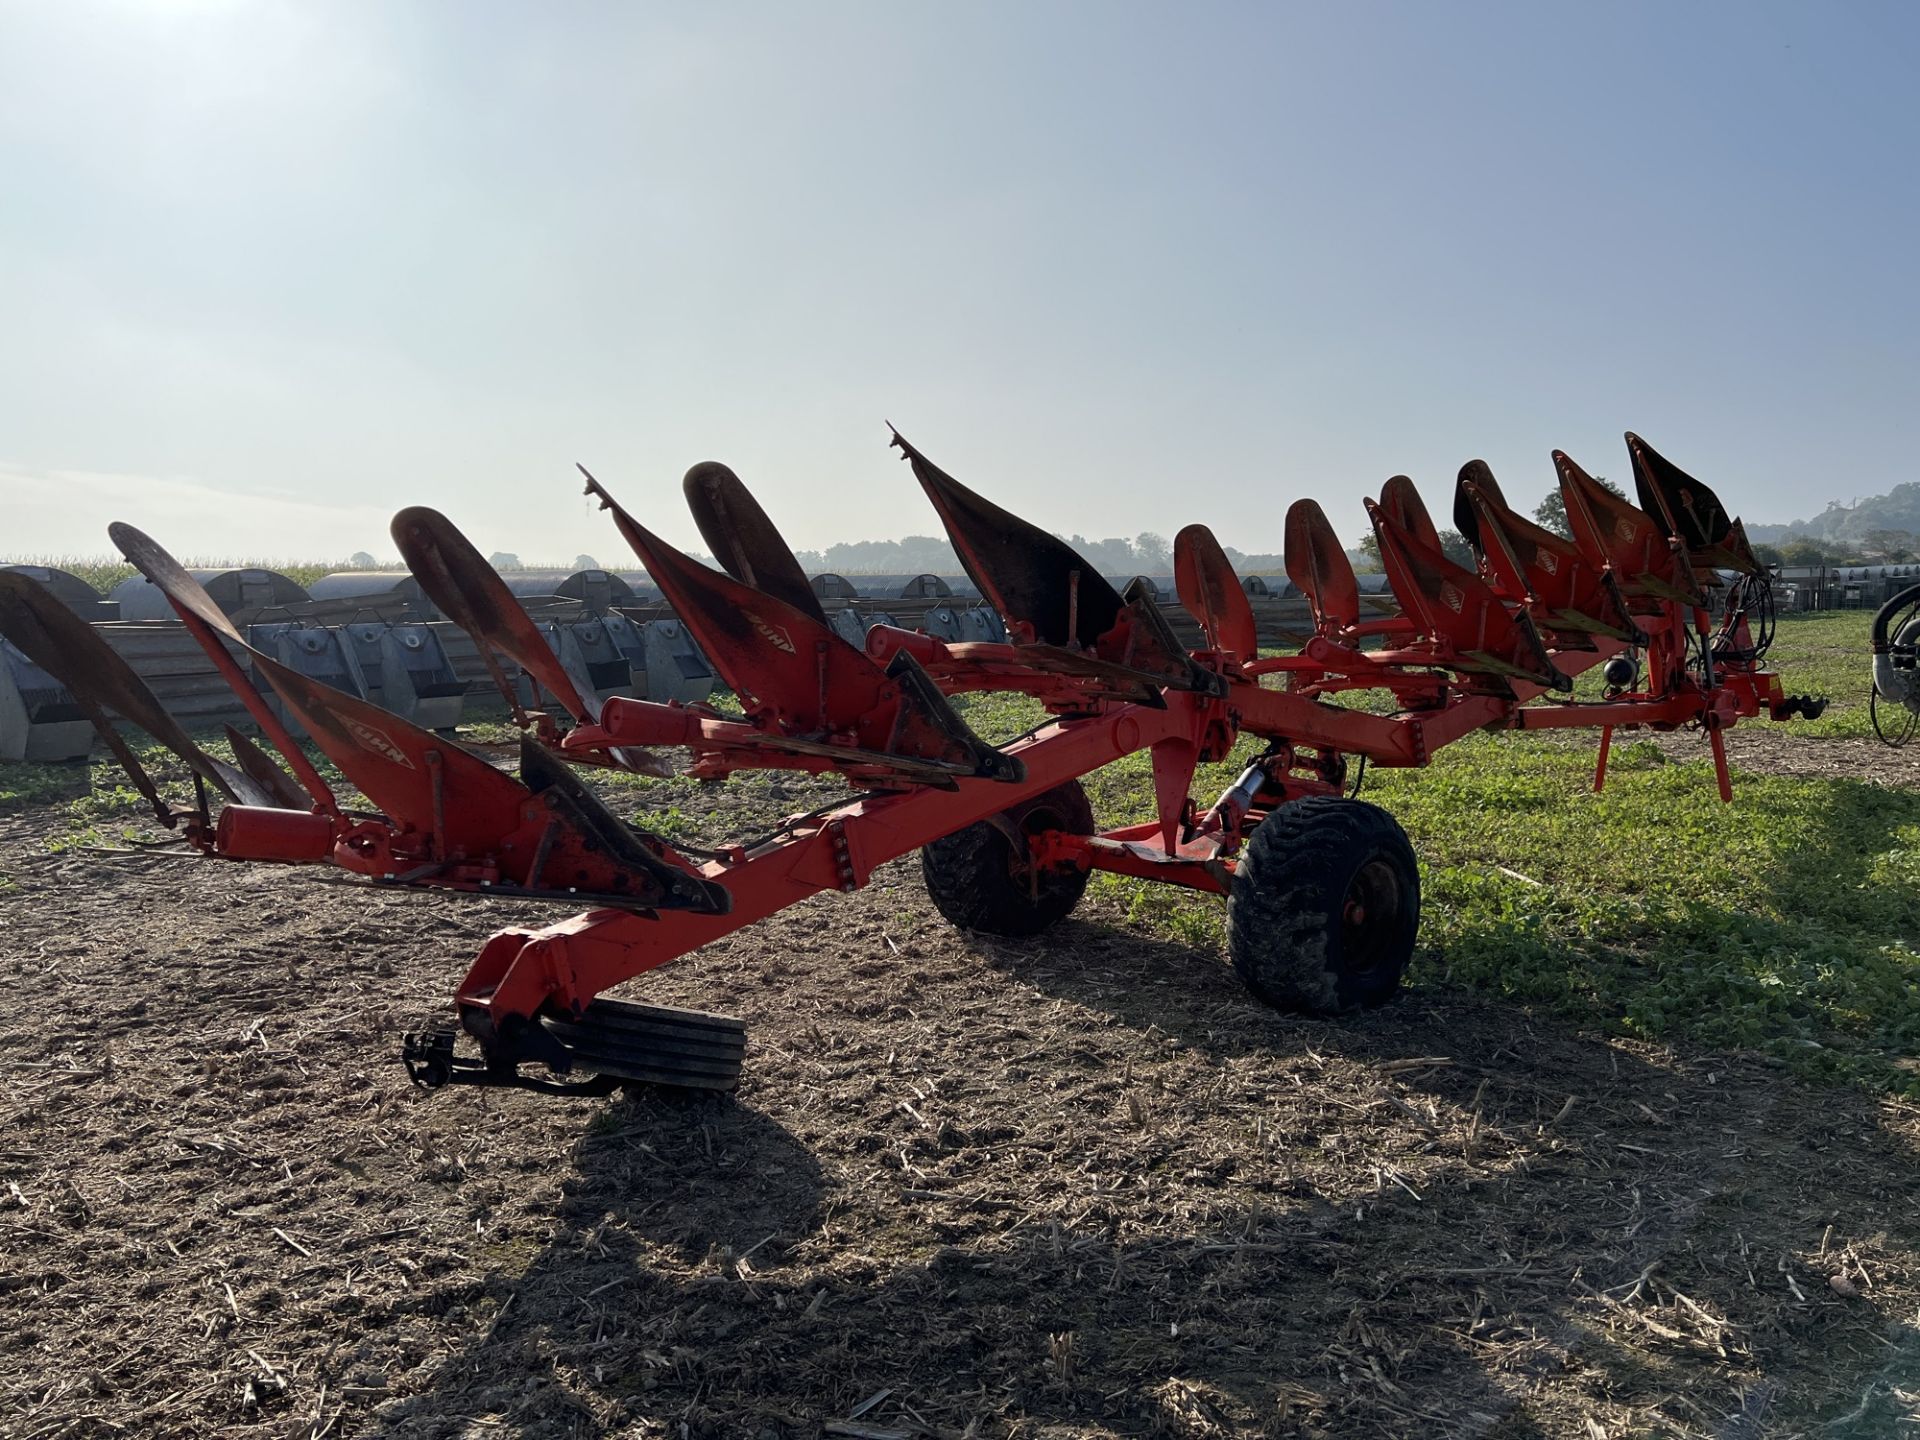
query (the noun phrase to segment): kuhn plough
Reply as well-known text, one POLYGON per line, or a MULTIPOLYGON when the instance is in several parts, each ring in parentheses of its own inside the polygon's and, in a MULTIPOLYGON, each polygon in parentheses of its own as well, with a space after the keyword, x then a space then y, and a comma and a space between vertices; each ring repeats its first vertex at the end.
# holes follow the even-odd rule
POLYGON ((722 465, 696 465, 683 487, 699 528, 725 572, 698 563, 643 526, 589 474, 586 481, 736 697, 739 708, 582 698, 510 591, 444 515, 404 509, 392 529, 407 565, 442 612, 472 633, 523 729, 518 779, 462 745, 311 680, 253 649, 168 552, 130 525, 111 526, 114 543, 165 595, 252 715, 268 747, 230 730, 237 766, 200 750, 94 633, 25 576, 0 573, 0 630, 75 693, 161 819, 213 858, 332 865, 373 883, 590 906, 554 926, 504 929, 489 940, 454 994, 456 1018, 478 1054, 463 1052, 452 1024, 410 1036, 403 1055, 415 1079, 600 1094, 629 1082, 731 1088, 744 1050, 740 1021, 609 998, 611 988, 814 894, 862 887, 878 866, 919 849, 931 899, 954 924, 1003 935, 1034 935, 1071 912, 1095 868, 1229 896, 1229 958, 1256 997, 1278 1007, 1327 1013, 1380 1004, 1396 991, 1416 940, 1420 879, 1406 835, 1387 813, 1353 797, 1366 765, 1417 766, 1471 730, 1599 727, 1598 789, 1614 729, 1704 730, 1724 797, 1731 798, 1722 733, 1741 718, 1817 715, 1821 702, 1789 696, 1762 664, 1772 625, 1766 573, 1714 494, 1629 434, 1638 507, 1554 453, 1572 538, 1545 531, 1512 510, 1483 462, 1460 471, 1453 517, 1479 560, 1475 570, 1451 561, 1412 482, 1395 476, 1368 509, 1399 615, 1363 620, 1353 567, 1317 503, 1298 500, 1285 518, 1286 569, 1311 608, 1313 635, 1295 655, 1262 655, 1248 598, 1211 532, 1191 525, 1175 541, 1178 596, 1205 639, 1187 650, 1142 586, 1120 593, 1065 544, 957 482, 894 435, 968 572, 1007 624, 1008 643, 953 643, 879 624, 859 649, 835 633, 792 553, 742 483, 722 465), (571 766, 662 772, 664 747, 683 748, 703 780, 753 768, 836 773, 856 791, 842 803, 789 819, 768 839, 711 852, 679 848, 614 816, 571 766), (1156 819, 1099 832, 1078 777, 1141 750, 1151 753, 1156 819), (1045 707, 1047 722, 1001 746, 976 737, 948 697, 965 691, 1019 691, 1045 707), (108 717, 142 727, 191 767, 193 806, 170 807, 108 717), (1197 765, 1227 759, 1244 735, 1263 742, 1231 787, 1204 807, 1190 795, 1197 765), (299 723, 368 808, 341 802, 281 715, 299 723), (512 669, 528 674, 565 716, 523 706, 512 669), (1335 703, 1361 689, 1391 693, 1391 714, 1335 703), (1604 666, 1600 698, 1573 700, 1574 676, 1604 666))

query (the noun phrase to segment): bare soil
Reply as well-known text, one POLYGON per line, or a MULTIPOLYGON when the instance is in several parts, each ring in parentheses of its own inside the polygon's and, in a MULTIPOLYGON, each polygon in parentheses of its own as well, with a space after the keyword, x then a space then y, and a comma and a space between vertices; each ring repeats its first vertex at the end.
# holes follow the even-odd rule
MULTIPOLYGON (((1845 779, 1880 785, 1920 788, 1920 744, 1894 750, 1873 737, 1805 737, 1782 725, 1750 723, 1723 733, 1730 766, 1735 770, 1812 779, 1845 779)), ((1652 738, 1672 760, 1711 760, 1705 733, 1685 730, 1669 732, 1621 732, 1615 743, 1628 743, 1637 738, 1652 738)))
POLYGON ((141 855, 45 854, 52 809, 0 819, 8 1006, 0 1019, 0 1435, 37 1440, 68 1436, 1480 1436, 1893 1436, 1920 1432, 1920 1111, 1859 1094, 1812 1089, 1749 1061, 1602 1039, 1424 981, 1388 1010, 1337 1024, 1283 1018, 1253 1003, 1216 956, 1172 945, 1096 906, 1034 943, 986 942, 951 931, 934 915, 911 862, 856 896, 821 898, 640 981, 631 994, 738 1014, 751 1022, 748 1075, 735 1098, 641 1094, 611 1102, 410 1088, 394 1058, 403 1028, 437 1012, 487 932, 554 911, 368 892, 311 874, 141 855))

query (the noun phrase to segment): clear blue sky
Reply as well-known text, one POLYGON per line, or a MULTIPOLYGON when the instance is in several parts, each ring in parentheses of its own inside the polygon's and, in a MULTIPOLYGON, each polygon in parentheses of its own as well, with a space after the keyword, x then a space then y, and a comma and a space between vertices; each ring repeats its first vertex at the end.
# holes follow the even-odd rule
POLYGON ((181 553, 307 557, 390 551, 384 520, 404 502, 442 505, 482 546, 536 557, 620 556, 617 537, 578 495, 570 464, 582 458, 649 524, 692 544, 676 481, 695 459, 733 463, 799 547, 934 530, 933 516, 883 442, 888 419, 954 473, 1054 530, 1127 535, 1203 520, 1240 549, 1278 550, 1287 503, 1315 495, 1349 538, 1365 529, 1357 497, 1402 470, 1444 511, 1457 465, 1477 454, 1529 505, 1547 489, 1556 444, 1599 473, 1623 474, 1622 429, 1637 429, 1754 521, 1784 521, 1909 478, 1920 429, 1920 6, 1803 4, 561 4, 0 0, 0 553, 103 553, 109 519, 139 522, 181 553))

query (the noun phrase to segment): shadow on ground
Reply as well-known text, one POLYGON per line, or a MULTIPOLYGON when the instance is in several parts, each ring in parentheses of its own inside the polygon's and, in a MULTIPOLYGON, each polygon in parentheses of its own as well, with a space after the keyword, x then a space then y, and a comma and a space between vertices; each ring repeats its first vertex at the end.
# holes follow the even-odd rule
POLYGON ((838 1419, 887 1435, 1044 1434, 1531 1436, 1655 1431, 1744 1438, 1823 1420, 1860 1437, 1903 1404, 1889 1357, 1910 1353, 1916 1216, 1911 1152, 1867 1098, 1808 1090, 1760 1067, 1588 1038, 1494 1002, 1422 993, 1359 1024, 1292 1020, 1253 1006, 1215 955, 1077 921, 1040 946, 973 943, 995 980, 990 1006, 964 971, 908 987, 902 1027, 883 1049, 847 1040, 815 1062, 785 1061, 735 1103, 627 1101, 579 1145, 553 1238, 523 1271, 490 1280, 500 1318, 382 1418, 398 1434, 801 1436, 838 1419), (1029 1011, 1004 1003, 1008 979, 1035 991, 1029 1011))

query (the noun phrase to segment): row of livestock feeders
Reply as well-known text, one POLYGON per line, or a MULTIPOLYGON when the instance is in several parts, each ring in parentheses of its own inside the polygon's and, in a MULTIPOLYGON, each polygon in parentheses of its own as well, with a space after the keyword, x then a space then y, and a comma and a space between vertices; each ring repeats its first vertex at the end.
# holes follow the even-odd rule
MULTIPOLYGON (((230 617, 242 622, 284 611, 289 616, 326 609, 367 610, 389 619, 431 621, 443 618, 409 572, 389 570, 332 572, 304 586, 283 573, 261 567, 195 568, 188 572, 230 617)), ((662 597, 643 572, 550 569, 501 572, 502 583, 522 601, 552 599, 575 602, 590 614, 662 604, 662 597)), ((838 601, 862 611, 881 612, 889 600, 952 602, 943 608, 960 611, 983 603, 970 579, 936 574, 882 575, 819 573, 810 578, 810 587, 831 610, 838 601)), ((142 575, 127 577, 106 597, 78 575, 53 567, 14 563, 3 567, 29 576, 47 587, 76 613, 95 621, 173 621, 174 614, 163 593, 142 575)), ((1253 575, 1241 582, 1250 598, 1300 598, 1303 592, 1282 577, 1253 575)), ((1175 585, 1171 575, 1103 576, 1120 589, 1139 584, 1156 600, 1172 601, 1175 585)), ((1383 573, 1357 576, 1362 594, 1390 595, 1383 573)))
MULTIPOLYGON (((569 602, 581 618, 557 617, 549 622, 551 638, 564 663, 577 669, 594 668, 605 678, 623 657, 637 679, 604 680, 589 687, 623 695, 637 688, 653 699, 697 699, 690 687, 711 675, 684 662, 698 652, 675 621, 651 614, 628 618, 620 612, 664 610, 663 597, 644 572, 621 573, 601 569, 565 570, 500 571, 501 584, 522 603, 569 602), (647 668, 647 654, 664 659, 663 643, 681 658, 658 673, 647 668), (657 635, 635 636, 634 625, 665 624, 657 635)), ((265 570, 190 571, 232 619, 245 615, 283 623, 292 616, 346 611, 423 622, 445 619, 410 573, 389 571, 338 572, 321 577, 304 590, 287 577, 265 570)), ((835 574, 820 574, 810 581, 820 597, 846 601, 831 610, 836 629, 858 646, 871 625, 906 619, 907 626, 949 641, 1005 639, 997 618, 969 583, 935 575, 859 577, 857 584, 835 574)), ((116 588, 114 600, 125 620, 171 620, 172 612, 160 590, 138 574, 116 588)))
POLYGON ((951 641, 886 623, 845 638, 768 516, 732 471, 709 461, 688 472, 682 490, 717 570, 671 546, 589 474, 586 481, 738 706, 592 695, 567 671, 525 607, 444 514, 414 507, 395 515, 393 538, 427 598, 472 638, 522 729, 518 777, 452 739, 314 677, 254 644, 156 541, 124 522, 109 527, 116 546, 158 588, 258 725, 264 745, 235 734, 232 764, 194 745, 91 628, 26 577, 0 575, 0 632, 71 690, 162 820, 204 855, 331 867, 376 887, 560 903, 584 911, 550 926, 513 926, 491 937, 455 989, 450 1021, 408 1036, 401 1054, 414 1080, 599 1095, 635 1083, 731 1089, 746 1048, 742 1020, 611 996, 609 991, 801 900, 867 885, 878 867, 918 850, 929 899, 952 924, 991 935, 1035 936, 1072 912, 1095 869, 1226 897, 1228 957, 1256 999, 1286 1009, 1331 1014, 1385 1003, 1398 989, 1418 932, 1421 881, 1409 839, 1390 815, 1357 797, 1368 766, 1421 767, 1452 741, 1483 730, 1598 729, 1597 790, 1615 730, 1697 728, 1707 739, 1722 797, 1732 799, 1723 734, 1741 720, 1818 716, 1825 702, 1789 694, 1764 663, 1773 625, 1767 573, 1713 491, 1629 434, 1638 504, 1613 494, 1560 451, 1553 458, 1573 537, 1563 540, 1510 509, 1483 462, 1462 467, 1451 512, 1476 563, 1452 562, 1413 482, 1396 475, 1366 504, 1396 608, 1384 616, 1363 607, 1357 575, 1318 504, 1298 499, 1285 516, 1285 568, 1311 609, 1311 635, 1293 654, 1262 653, 1250 598, 1210 530, 1191 524, 1175 537, 1175 588, 1198 639, 1183 644, 1144 585, 1116 589, 1062 541, 955 479, 897 434, 893 438, 1006 638, 951 641), (753 841, 694 851, 612 811, 588 781, 601 770, 718 781, 748 770, 840 776, 851 792, 753 841), (1141 751, 1151 757, 1153 819, 1101 828, 1080 779, 1141 751), (109 711, 150 732, 194 770, 192 803, 170 802, 106 723, 109 711), (971 730, 958 698, 980 691, 1025 695, 1047 718, 1015 739, 992 744, 971 730), (1194 795, 1198 766, 1236 757, 1244 768, 1219 796, 1194 795), (295 720, 358 794, 338 795, 288 729, 295 720), (1386 714, 1339 703, 1357 690, 1392 695, 1386 714), (1597 669, 1606 683, 1597 698, 1574 699, 1574 678, 1597 669), (514 690, 523 675, 552 703, 531 707, 514 690))
MULTIPOLYGON (((893 624, 904 617, 910 626, 946 640, 1005 638, 994 615, 967 580, 935 575, 847 577, 829 572, 811 576, 810 584, 827 608, 837 631, 857 645, 863 644, 865 631, 877 623, 893 624)), ((519 600, 530 601, 550 596, 579 603, 590 616, 664 606, 663 597, 645 573, 585 570, 568 573, 556 571, 501 571, 501 581, 519 600)), ((320 578, 309 590, 314 601, 379 601, 398 605, 418 619, 441 618, 412 575, 389 572, 343 572, 320 578)))
MULTIPOLYGON (((254 567, 190 572, 225 614, 243 623, 249 642, 328 685, 370 700, 432 730, 456 726, 474 679, 485 672, 464 636, 451 645, 431 606, 414 606, 404 593, 394 595, 396 576, 380 576, 389 594, 356 596, 350 608, 331 610, 285 574, 254 567)), ((70 572, 25 565, 8 567, 37 581, 79 618, 103 625, 103 635, 157 691, 170 712, 190 723, 242 712, 196 644, 182 634, 166 598, 141 575, 122 583, 108 599, 70 572)), ((713 675, 680 623, 669 614, 638 621, 619 616, 576 618, 593 595, 552 596, 556 571, 525 582, 530 597, 571 602, 546 623, 549 641, 563 662, 609 693, 687 700, 710 694, 713 675), (623 645, 613 664, 594 653, 607 630, 617 631, 623 645)), ((12 646, 0 642, 0 760, 58 761, 83 758, 91 752, 94 732, 64 688, 12 646)))
MULTIPOLYGON (((450 729, 459 723, 472 682, 485 670, 464 635, 454 644, 410 575, 325 576, 308 590, 278 571, 249 567, 189 572, 220 610, 243 626, 248 643, 323 684, 366 699, 430 730, 450 729), (346 579, 378 582, 347 587, 334 583, 346 579)), ((668 612, 633 619, 611 608, 640 598, 626 582, 600 571, 516 573, 513 587, 532 603, 549 602, 542 631, 561 665, 590 693, 683 701, 703 698, 712 691, 713 673, 683 625, 668 612)), ((179 637, 174 609, 144 576, 132 576, 105 599, 77 575, 48 567, 7 566, 37 582, 78 618, 104 625, 103 635, 161 695, 162 702, 184 722, 202 721, 239 710, 237 703, 193 641, 179 637), (210 710, 203 701, 211 679, 220 698, 210 710)), ((92 749, 94 731, 64 687, 12 646, 0 640, 0 760, 60 761, 84 758, 92 749)))
MULTIPOLYGON (((271 569, 249 568, 189 570, 226 614, 237 620, 366 612, 389 618, 424 622, 443 619, 410 574, 396 570, 334 572, 305 586, 271 569)), ((513 594, 527 601, 568 601, 588 614, 658 603, 660 596, 641 576, 625 576, 599 569, 572 570, 512 570, 501 577, 513 594)), ((171 621, 176 618, 165 594, 138 573, 119 583, 111 598, 127 621, 171 621)))
MULTIPOLYGON (((342 571, 325 575, 305 587, 281 573, 259 568, 189 570, 230 617, 244 621, 284 610, 288 614, 363 609, 398 618, 429 622, 444 618, 411 574, 403 570, 342 571)), ((502 585, 522 602, 567 601, 592 615, 663 605, 663 596, 644 573, 601 570, 522 569, 499 572, 502 585)), ((863 608, 879 608, 887 601, 952 602, 949 608, 962 609, 981 602, 977 591, 966 579, 936 575, 847 577, 823 572, 809 582, 823 601, 863 608)), ((103 604, 111 609, 94 618, 136 621, 171 620, 175 617, 162 591, 137 574, 121 582, 103 604)), ((89 600, 101 600, 86 582, 63 571, 15 566, 40 576, 52 576, 64 594, 83 588, 89 600)), ((1170 594, 1171 579, 1147 582, 1170 594)))
MULTIPOLYGON (((450 658, 444 629, 428 623, 358 620, 331 626, 304 622, 256 623, 245 627, 247 645, 312 680, 366 699, 424 729, 449 732, 459 723, 470 686, 465 670, 450 658)), ((681 621, 669 615, 643 620, 610 611, 586 616, 563 615, 538 621, 535 632, 553 664, 577 692, 595 707, 616 696, 686 703, 706 698, 714 689, 714 671, 681 621)), ((506 697, 519 711, 539 707, 546 699, 531 676, 523 673, 506 697)), ((256 685, 295 736, 307 734, 302 721, 276 698, 264 677, 256 675, 256 685)), ((493 662, 481 652, 481 667, 491 671, 493 662)))
MULTIPOLYGON (((90 754, 95 736, 95 728, 59 679, 0 637, 0 761, 60 762, 90 754)), ((89 624, 118 619, 118 603, 106 598, 83 579, 57 567, 19 564, 0 568, 25 577, 77 618, 89 624)))
MULTIPOLYGON (((483 669, 469 646, 445 644, 441 615, 412 575, 403 571, 352 571, 329 574, 304 587, 289 576, 265 567, 201 568, 188 571, 227 616, 246 629, 250 642, 326 684, 366 698, 430 729, 452 729, 483 669)), ((685 701, 703 699, 713 688, 713 671, 684 625, 672 615, 644 572, 548 569, 504 571, 501 582, 523 603, 543 610, 542 633, 584 694, 685 701)), ((9 566, 44 585, 76 614, 93 622, 120 622, 107 636, 158 689, 178 718, 197 722, 234 708, 190 645, 131 626, 177 621, 164 593, 141 574, 126 578, 105 598, 84 579, 53 566, 9 566)), ((875 624, 902 625, 947 641, 997 641, 1006 638, 997 617, 967 580, 931 575, 858 577, 858 584, 824 573, 811 582, 820 595, 855 599, 829 610, 835 631, 857 647, 875 624)), ((66 761, 90 755, 94 734, 63 687, 0 641, 0 760, 66 761)), ((539 703, 523 681, 519 691, 523 705, 539 703)))

